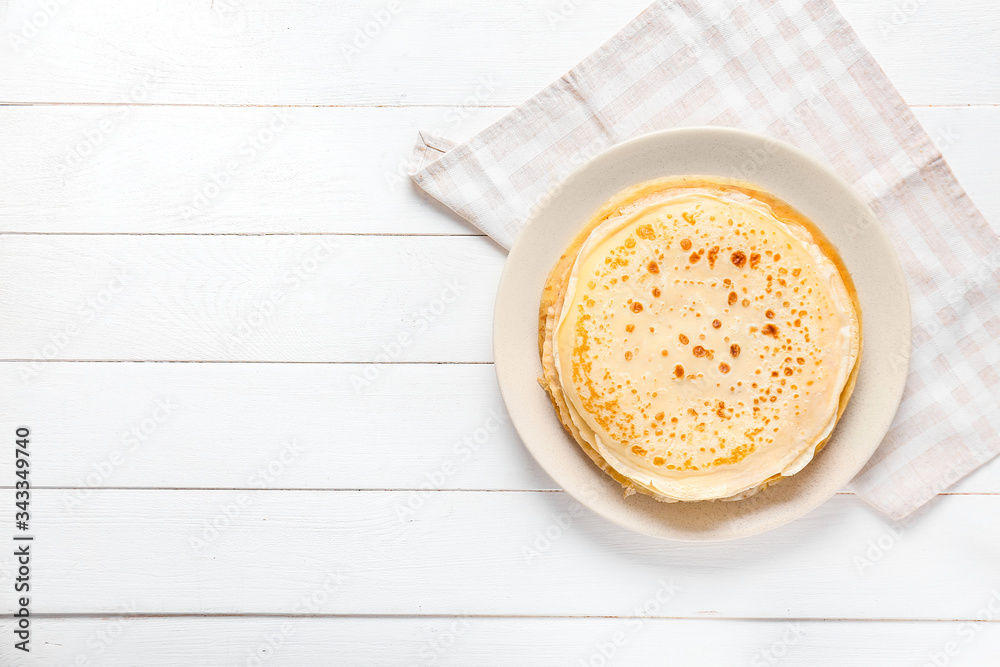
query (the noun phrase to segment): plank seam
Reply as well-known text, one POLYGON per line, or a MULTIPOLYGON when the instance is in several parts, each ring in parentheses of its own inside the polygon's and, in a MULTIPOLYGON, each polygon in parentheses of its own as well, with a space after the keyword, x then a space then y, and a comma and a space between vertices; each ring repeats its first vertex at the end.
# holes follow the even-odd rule
POLYGON ((0 363, 147 363, 206 364, 304 364, 317 365, 321 364, 332 365, 367 365, 376 363, 380 366, 395 365, 494 365, 493 361, 404 361, 392 360, 385 362, 370 360, 346 361, 313 361, 291 360, 191 360, 169 359, 66 359, 26 358, 2 358, 0 363))
MULTIPOLYGON (((176 491, 180 492, 209 491, 227 492, 238 491, 267 492, 311 492, 334 493, 489 493, 566 493, 564 489, 549 489, 539 488, 535 489, 471 488, 439 489, 391 487, 333 487, 327 488, 301 487, 153 487, 47 486, 35 485, 32 489, 52 491, 62 490, 113 491, 176 491)), ((938 496, 968 496, 983 497, 1000 496, 1000 492, 946 492, 938 493, 938 496)), ((854 492, 840 491, 834 495, 857 496, 854 492)), ((13 486, 0 486, 0 490, 14 490, 13 486)))
POLYGON ((81 612, 32 612, 32 617, 52 619, 71 618, 186 618, 262 618, 399 619, 454 619, 458 618, 481 619, 523 619, 530 620, 553 619, 580 620, 594 619, 609 620, 627 619, 658 620, 739 621, 748 622, 806 622, 810 623, 829 622, 912 623, 916 622, 937 623, 981 622, 988 623, 1000 623, 1000 619, 983 620, 977 617, 925 618, 870 617, 866 618, 838 617, 752 617, 730 616, 694 616, 690 615, 664 616, 636 615, 589 615, 475 614, 457 614, 437 613, 423 614, 323 613, 302 614, 273 612, 218 613, 166 612, 159 613, 81 612))
POLYGON ((471 230, 467 233, 402 232, 243 232, 88 232, 66 231, 32 231, 0 230, 0 235, 19 236, 120 236, 124 237, 143 236, 247 237, 280 236, 304 236, 365 237, 438 237, 473 238, 487 237, 486 234, 475 232, 471 230))
MULTIPOLYGON (((332 104, 311 104, 297 103, 276 104, 228 103, 179 103, 162 102, 158 103, 79 101, 2 101, 0 106, 11 107, 79 106, 108 107, 130 106, 135 107, 184 107, 207 108, 333 108, 356 109, 447 109, 459 107, 466 109, 514 109, 521 103, 487 104, 415 103, 411 104, 376 103, 332 104)), ((1000 108, 1000 103, 970 103, 966 104, 947 102, 937 103, 907 104, 911 108, 1000 108)))

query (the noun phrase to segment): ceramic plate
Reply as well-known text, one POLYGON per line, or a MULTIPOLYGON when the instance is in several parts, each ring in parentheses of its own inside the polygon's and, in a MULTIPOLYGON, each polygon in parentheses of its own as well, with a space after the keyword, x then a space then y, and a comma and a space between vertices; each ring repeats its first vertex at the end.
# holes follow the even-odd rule
POLYGON ((494 314, 494 357, 501 391, 516 431, 539 464, 571 496, 605 518, 628 529, 657 537, 687 541, 718 541, 754 535, 778 527, 808 513, 844 488, 871 456, 886 433, 901 398, 908 367, 910 344, 910 307, 904 275, 892 245, 874 214, 844 180, 797 148, 742 130, 709 127, 671 130, 646 135, 618 145, 584 165, 551 193, 546 202, 528 221, 509 254, 500 283, 494 314), (624 499, 621 486, 598 469, 563 428, 546 393, 537 382, 542 373, 537 344, 539 299, 547 274, 586 221, 609 198, 625 188, 655 178, 679 175, 722 176, 746 181, 781 198, 815 222, 838 249, 855 283, 863 315, 863 354, 855 391, 829 443, 803 471, 745 500, 732 502, 661 503, 639 493, 624 499))

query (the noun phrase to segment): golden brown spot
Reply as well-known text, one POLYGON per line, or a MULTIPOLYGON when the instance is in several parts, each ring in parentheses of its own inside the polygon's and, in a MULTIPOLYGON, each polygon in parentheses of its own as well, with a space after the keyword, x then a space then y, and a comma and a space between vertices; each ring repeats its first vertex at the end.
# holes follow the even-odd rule
POLYGON ((752 253, 750 257, 750 268, 755 269, 761 259, 760 253, 752 253))
POLYGON ((651 225, 645 224, 637 227, 635 232, 638 237, 645 239, 650 240, 656 238, 655 233, 651 225))
POLYGON ((689 339, 686 335, 682 334, 679 335, 679 340, 681 344, 686 345, 689 343, 689 339))
POLYGON ((691 239, 685 238, 680 240, 680 244, 681 248, 686 251, 690 249, 692 245, 691 239))
POLYGON ((717 329, 721 327, 721 321, 717 319, 714 319, 712 323, 713 328, 717 329))
POLYGON ((655 415, 654 419, 658 421, 662 420, 665 416, 663 412, 660 412, 655 415))
POLYGON ((689 257, 689 262, 693 264, 694 263, 698 262, 701 256, 700 254, 696 252, 692 252, 690 256, 689 257))
POLYGON ((773 319, 775 315, 774 311, 769 309, 765 312, 765 316, 769 319, 773 319))
POLYGON ((703 346, 699 345, 694 347, 692 351, 695 357, 703 357, 707 355, 707 350, 703 346))
POLYGON ((647 270, 651 273, 655 274, 659 273, 659 266, 655 260, 650 262, 647 266, 647 270))
POLYGON ((768 323, 761 329, 761 333, 765 335, 777 338, 778 330, 776 326, 772 323, 768 323))
POLYGON ((741 251, 737 251, 732 253, 731 257, 731 261, 736 267, 741 268, 746 264, 747 259, 745 254, 741 251))
POLYGON ((727 363, 723 362, 719 364, 719 370, 723 373, 727 373, 730 371, 730 367, 727 363))
POLYGON ((689 415, 696 417, 698 416, 698 412, 692 408, 689 408, 687 412, 688 412, 689 415))
POLYGON ((678 364, 674 369, 674 373, 677 378, 682 378, 684 375, 684 369, 682 365, 678 364))
POLYGON ((635 239, 631 236, 629 236, 625 241, 624 243, 625 247, 629 248, 633 248, 636 244, 636 243, 635 239))
POLYGON ((629 333, 633 332, 635 327, 634 326, 633 324, 629 324, 627 325, 626 326, 626 332, 630 332, 629 333))
POLYGON ((798 276, 800 275, 802 269, 796 268, 792 270, 792 275, 797 277, 798 276))
POLYGON ((631 306, 631 310, 635 313, 637 313, 642 312, 643 308, 642 304, 640 302, 636 301, 637 302, 633 302, 631 306))
POLYGON ((749 299, 744 298, 741 303, 744 307, 745 307, 749 306, 750 302, 749 299))
POLYGON ((644 456, 649 452, 643 448, 638 445, 634 445, 631 449, 632 453, 640 456, 644 456))
POLYGON ((630 351, 626 351, 625 354, 625 358, 628 362, 629 361, 633 358, 633 353, 630 351))
POLYGON ((654 457, 653 460, 654 465, 659 466, 660 466, 664 465, 665 461, 665 459, 661 457, 654 457))
POLYGON ((719 246, 713 246, 708 252, 708 260, 710 268, 714 268, 717 257, 719 250, 719 246))
POLYGON ((787 376, 791 376, 794 372, 794 370, 790 367, 785 367, 784 370, 784 374, 787 376))
MULTIPOLYGON (((712 463, 717 466, 728 464, 735 464, 742 460, 749 454, 755 451, 755 445, 752 442, 739 446, 733 449, 730 456, 725 458, 721 457, 715 459, 712 463)), ((748 438, 752 438, 762 428, 752 432, 748 431, 748 438)))
POLYGON ((774 260, 777 261, 781 259, 781 255, 779 253, 775 253, 773 257, 774 260))
POLYGON ((741 349, 739 345, 734 342, 730 347, 730 352, 732 357, 736 358, 740 355, 741 349))
POLYGON ((666 349, 662 349, 661 352, 661 356, 665 356, 664 357, 668 356, 668 350, 666 349))
POLYGON ((652 295, 655 297, 659 297, 661 295, 661 291, 659 287, 654 287, 652 291, 652 295))
POLYGON ((801 357, 797 357, 796 361, 799 365, 803 365, 805 363, 805 359, 801 357))
POLYGON ((732 306, 733 305, 737 302, 738 298, 738 294, 734 291, 729 293, 728 300, 728 305, 732 306))

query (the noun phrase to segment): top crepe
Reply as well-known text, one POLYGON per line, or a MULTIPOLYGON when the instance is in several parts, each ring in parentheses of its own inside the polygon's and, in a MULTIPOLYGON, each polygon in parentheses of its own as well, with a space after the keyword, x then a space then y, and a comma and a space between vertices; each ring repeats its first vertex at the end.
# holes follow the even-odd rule
POLYGON ((553 272, 543 298, 542 353, 546 385, 567 428, 595 460, 625 486, 671 502, 743 498, 779 478, 799 472, 828 439, 850 393, 860 353, 860 321, 850 281, 832 248, 803 216, 770 196, 747 185, 704 178, 687 178, 645 184, 620 195, 594 218, 553 272))

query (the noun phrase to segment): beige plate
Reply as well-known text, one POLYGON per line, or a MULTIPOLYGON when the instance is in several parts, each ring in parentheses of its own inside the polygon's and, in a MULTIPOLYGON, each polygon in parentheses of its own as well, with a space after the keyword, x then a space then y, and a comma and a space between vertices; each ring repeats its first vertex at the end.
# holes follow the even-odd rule
POLYGON ((796 148, 749 132, 725 128, 686 128, 649 134, 613 147, 572 174, 528 221, 509 254, 500 283, 494 314, 494 358, 502 395, 519 436, 544 470, 574 498, 605 518, 631 530, 658 537, 686 541, 717 541, 749 536, 781 526, 811 511, 844 487, 864 465, 884 437, 900 401, 908 369, 911 330, 910 307, 904 275, 889 238, 869 208, 843 179, 796 148), (537 345, 538 304, 548 272, 582 226, 608 198, 628 187, 655 178, 679 175, 721 176, 747 181, 785 200, 815 222, 838 249, 855 282, 863 315, 863 355, 854 394, 829 443, 803 471, 744 501, 662 504, 645 495, 622 496, 622 487, 598 469, 562 427, 547 396, 536 380, 542 374, 537 345))

